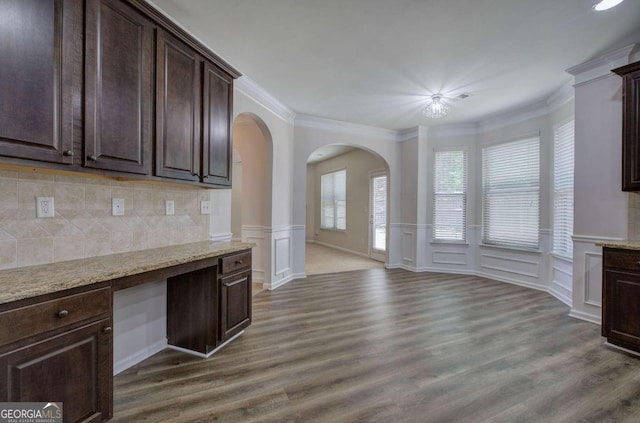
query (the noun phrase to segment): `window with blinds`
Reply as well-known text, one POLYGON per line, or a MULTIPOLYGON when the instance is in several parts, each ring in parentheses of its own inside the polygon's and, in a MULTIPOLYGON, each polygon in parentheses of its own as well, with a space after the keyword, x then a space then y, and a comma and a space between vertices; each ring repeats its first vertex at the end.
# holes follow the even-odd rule
POLYGON ((326 229, 333 229, 346 230, 346 170, 335 171, 321 176, 321 228, 326 229))
POLYGON ((435 153, 434 178, 434 197, 433 206, 434 210, 433 235, 434 240, 453 241, 466 241, 466 208, 467 186, 467 153, 463 150, 457 151, 439 151, 435 153))
POLYGON ((539 203, 540 181, 540 140, 536 137, 487 147, 483 149, 483 160, 482 164, 483 180, 483 242, 488 244, 537 249, 539 245, 539 203))
POLYGON ((573 243, 571 238, 573 231, 573 209, 574 163, 574 122, 572 121, 555 129, 554 134, 554 185, 553 230, 553 249, 554 253, 571 258, 573 254, 573 243))

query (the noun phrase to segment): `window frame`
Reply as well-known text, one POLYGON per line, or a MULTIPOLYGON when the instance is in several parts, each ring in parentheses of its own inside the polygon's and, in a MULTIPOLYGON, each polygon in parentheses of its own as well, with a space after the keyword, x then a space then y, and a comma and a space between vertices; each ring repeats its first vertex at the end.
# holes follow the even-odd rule
POLYGON ((468 213, 469 185, 469 152, 467 147, 453 147, 434 150, 433 163, 433 170, 432 174, 433 178, 432 189, 432 229, 431 234, 433 243, 464 244, 468 244, 468 223, 467 225, 468 213), (463 156, 464 192, 460 194, 456 193, 443 193, 439 194, 436 192, 437 182, 437 157, 439 153, 449 153, 452 152, 462 152, 463 156), (438 196, 448 196, 458 195, 463 197, 462 224, 462 238, 439 238, 436 236, 437 226, 437 200, 438 196))
POLYGON ((565 240, 571 251, 565 250, 560 251, 556 249, 557 224, 556 213, 556 207, 558 196, 556 172, 557 158, 557 132, 568 125, 572 125, 573 132, 572 137, 572 146, 571 153, 573 159, 571 177, 571 187, 566 190, 565 194, 570 194, 571 200, 571 218, 570 220, 571 232, 573 232, 573 220, 575 209, 574 197, 575 177, 575 117, 570 118, 554 125, 552 134, 553 138, 552 164, 551 175, 551 192, 552 196, 551 207, 552 229, 551 254, 559 258, 569 261, 573 261, 573 246, 572 233, 568 235, 568 239, 565 240))
POLYGON ((346 188, 347 182, 347 168, 341 168, 320 175, 320 230, 346 232, 347 228, 347 192, 346 188), (344 173, 344 194, 345 192, 344 201, 344 228, 339 228, 337 224, 338 220, 338 206, 337 202, 341 200, 335 200, 335 181, 334 183, 334 194, 332 198, 333 208, 333 226, 325 226, 325 216, 324 214, 325 210, 324 189, 323 180, 325 176, 334 175, 340 173, 344 173))
POLYGON ((541 202, 542 180, 541 176, 542 162, 542 142, 540 133, 536 133, 513 138, 499 142, 488 144, 482 147, 481 154, 481 246, 494 247, 526 251, 540 251, 541 241, 540 236, 541 202), (488 238, 488 226, 490 222, 486 221, 489 213, 487 209, 488 205, 487 198, 491 193, 496 194, 518 194, 537 193, 537 206, 536 243, 522 242, 512 242, 493 239, 488 238), (489 192, 486 187, 487 169, 487 151, 490 149, 511 144, 535 140, 537 143, 537 187, 535 184, 527 186, 527 182, 519 186, 512 186, 495 189, 489 192))

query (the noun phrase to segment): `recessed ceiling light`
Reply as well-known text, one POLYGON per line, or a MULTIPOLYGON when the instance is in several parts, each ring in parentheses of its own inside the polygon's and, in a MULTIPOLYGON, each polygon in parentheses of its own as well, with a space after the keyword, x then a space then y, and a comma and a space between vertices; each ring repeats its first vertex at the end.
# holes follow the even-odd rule
POLYGON ((598 11, 602 11, 607 10, 616 6, 622 2, 624 0, 602 0, 594 6, 594 10, 598 11))

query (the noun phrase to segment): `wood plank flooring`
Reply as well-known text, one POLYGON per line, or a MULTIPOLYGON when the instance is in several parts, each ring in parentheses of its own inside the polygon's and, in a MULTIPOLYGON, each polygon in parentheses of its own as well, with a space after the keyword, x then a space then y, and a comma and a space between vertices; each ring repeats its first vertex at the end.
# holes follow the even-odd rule
POLYGON ((167 349, 115 377, 115 422, 475 422, 640 422, 640 359, 605 347, 598 326, 568 317, 568 308, 548 294, 478 277, 429 273, 416 274, 400 270, 375 269, 313 276, 292 282, 274 292, 264 291, 254 297, 254 320, 243 336, 206 361, 167 349))

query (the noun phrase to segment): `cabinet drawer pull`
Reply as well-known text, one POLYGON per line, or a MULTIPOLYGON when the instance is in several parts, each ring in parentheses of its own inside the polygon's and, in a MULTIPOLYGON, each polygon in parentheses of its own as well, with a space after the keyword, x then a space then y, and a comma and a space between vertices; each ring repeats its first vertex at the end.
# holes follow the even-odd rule
POLYGON ((108 326, 104 328, 103 327, 103 332, 107 334, 112 332, 112 327, 108 326))
POLYGON ((638 261, 636 261, 636 265, 640 266, 640 260, 638 261))
POLYGON ((69 313, 68 310, 62 310, 58 312, 57 315, 58 318, 63 318, 67 316, 68 316, 69 313))
POLYGON ((72 157, 74 154, 75 153, 71 150, 65 150, 63 153, 64 156, 72 157))
MULTIPOLYGON (((243 262, 243 260, 237 260, 236 259, 235 264, 242 264, 243 262)), ((638 262, 639 263, 640 265, 640 262, 638 262)))
POLYGON ((93 162, 97 161, 97 157, 95 155, 91 155, 87 157, 89 159, 87 160, 93 161, 95 161, 93 162))

